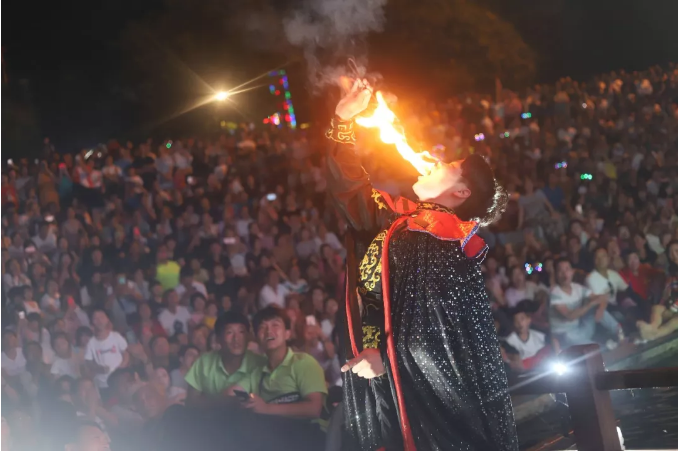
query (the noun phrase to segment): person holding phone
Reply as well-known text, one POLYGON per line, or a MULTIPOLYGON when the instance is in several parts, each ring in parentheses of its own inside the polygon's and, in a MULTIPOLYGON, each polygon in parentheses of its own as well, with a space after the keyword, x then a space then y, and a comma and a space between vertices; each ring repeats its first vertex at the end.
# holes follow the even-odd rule
POLYGON ((213 350, 203 354, 195 361, 186 374, 185 379, 188 386, 187 401, 187 406, 191 407, 222 406, 233 402, 232 395, 246 400, 250 389, 249 378, 255 369, 265 364, 265 358, 253 353, 247 349, 248 335, 250 326, 249 321, 245 316, 235 312, 228 312, 221 315, 216 321, 214 329, 215 338, 219 346, 219 350, 213 350), (240 394, 235 394, 232 390, 238 390, 240 394))

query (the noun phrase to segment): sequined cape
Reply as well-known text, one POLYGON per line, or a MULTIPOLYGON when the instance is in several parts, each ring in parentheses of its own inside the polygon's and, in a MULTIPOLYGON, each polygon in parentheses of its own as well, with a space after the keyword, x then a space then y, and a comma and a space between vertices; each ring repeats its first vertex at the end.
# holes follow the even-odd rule
POLYGON ((479 265, 483 252, 469 255, 467 247, 476 229, 454 239, 427 231, 427 221, 416 224, 415 217, 427 212, 426 206, 414 205, 411 213, 403 215, 403 199, 392 199, 374 190, 351 145, 354 141, 351 123, 334 122, 327 136, 334 141, 328 156, 328 185, 336 205, 349 222, 347 286, 343 354, 347 360, 362 350, 363 342, 360 311, 355 293, 358 266, 374 237, 386 229, 381 273, 384 293, 384 332, 388 338, 379 344, 387 375, 367 381, 349 373, 344 374, 344 397, 347 431, 344 449, 371 451, 380 449, 416 451, 439 450, 518 450, 518 444, 503 364, 479 265))

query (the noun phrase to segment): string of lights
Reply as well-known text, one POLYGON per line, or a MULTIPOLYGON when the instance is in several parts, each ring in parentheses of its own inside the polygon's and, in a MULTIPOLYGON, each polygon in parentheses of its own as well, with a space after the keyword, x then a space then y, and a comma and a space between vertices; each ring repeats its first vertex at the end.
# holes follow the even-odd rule
POLYGON ((286 123, 292 129, 296 129, 297 124, 294 107, 291 98, 291 93, 289 89, 289 84, 287 75, 285 70, 279 70, 268 73, 269 77, 273 79, 269 87, 269 92, 276 97, 278 110, 273 114, 263 120, 263 124, 273 124, 280 128, 286 123))

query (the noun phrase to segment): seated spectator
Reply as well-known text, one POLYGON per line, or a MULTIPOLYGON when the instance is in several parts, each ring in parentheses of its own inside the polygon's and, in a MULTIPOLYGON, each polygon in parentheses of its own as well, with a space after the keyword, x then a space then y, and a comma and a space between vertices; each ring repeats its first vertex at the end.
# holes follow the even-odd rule
POLYGON ((91 314, 91 322, 94 328, 94 335, 89 341, 86 348, 84 357, 86 365, 91 373, 96 375, 93 379, 100 391, 105 391, 108 387, 108 376, 119 367, 125 368, 129 361, 129 356, 127 352, 127 342, 119 333, 112 330, 112 325, 106 312, 101 309, 94 309, 91 314))
POLYGON ((178 334, 188 332, 188 323, 191 318, 191 315, 187 308, 182 305, 179 305, 179 296, 176 290, 167 290, 163 296, 163 304, 165 305, 165 309, 158 315, 158 320, 164 329, 168 337, 178 334))
POLYGON ((177 404, 184 404, 186 397, 186 390, 172 385, 169 374, 166 368, 162 366, 156 366, 151 377, 151 381, 161 387, 165 395, 167 404, 169 406, 177 404))
POLYGON ((2 335, 2 360, 1 365, 3 376, 14 377, 18 376, 25 370, 26 362, 24 357, 22 348, 19 346, 19 342, 17 338, 16 333, 8 329, 4 329, 2 335))
POLYGON ((31 342, 35 342, 40 344, 43 351, 44 363, 51 364, 54 357, 54 353, 51 344, 51 336, 48 330, 42 326, 43 321, 41 317, 38 313, 31 313, 26 316, 26 320, 20 322, 19 329, 21 332, 20 336, 24 344, 31 342))
POLYGON ((301 276, 301 271, 298 265, 293 265, 290 270, 288 275, 284 274, 280 270, 279 273, 284 280, 285 280, 283 284, 286 290, 290 293, 304 294, 308 291, 309 287, 307 282, 301 276))
POLYGON ((127 434, 137 431, 142 425, 143 418, 135 409, 133 402, 133 396, 135 392, 143 383, 138 380, 138 376, 132 368, 118 368, 109 377, 108 381, 111 395, 107 404, 109 410, 117 419, 117 425, 116 430, 122 433, 127 434))
POLYGON ((616 310, 627 310, 638 305, 642 300, 637 294, 633 292, 618 272, 609 268, 609 256, 605 248, 597 248, 594 254, 594 270, 587 275, 586 282, 587 286, 594 295, 607 294, 606 304, 609 309, 614 312, 616 310))
POLYGON ((188 384, 185 378, 186 375, 200 355, 200 352, 198 348, 192 345, 184 345, 179 352, 179 360, 180 366, 177 368, 171 371, 170 376, 171 382, 171 386, 181 388, 186 392, 188 389, 188 384))
POLYGON ((670 334, 678 330, 678 241, 671 241, 667 247, 667 253, 669 257, 669 279, 666 284, 660 303, 652 307, 651 314, 649 322, 641 321, 637 321, 637 326, 643 340, 653 340, 661 338, 670 334))
POLYGON ((182 305, 189 305, 191 296, 196 293, 200 293, 207 299, 207 291, 204 284, 194 280, 193 270, 189 267, 182 267, 180 275, 180 284, 176 286, 175 290, 182 305))
POLYGON ((245 316, 235 312, 228 312, 221 315, 215 324, 214 335, 220 350, 214 350, 201 355, 187 372, 185 378, 188 386, 187 404, 195 406, 212 406, 234 401, 227 396, 227 390, 236 385, 249 385, 251 377, 256 368, 263 366, 265 360, 247 349, 249 322, 245 316))
POLYGON ((72 427, 73 431, 67 440, 65 446, 65 451, 105 451, 110 450, 110 446, 111 442, 110 438, 100 424, 94 421, 84 421, 79 421, 72 427))
POLYGON ((202 294, 198 293, 194 293, 191 297, 190 302, 192 314, 188 324, 191 330, 201 324, 202 324, 205 317, 206 302, 206 298, 202 294))
POLYGON ((530 281, 526 280, 525 268, 519 266, 515 266, 510 269, 510 277, 511 283, 504 296, 506 303, 509 308, 513 308, 521 301, 525 299, 534 300, 539 292, 548 293, 547 288, 530 281))
POLYGON ((624 280, 637 295, 643 300, 647 301, 649 298, 649 286, 653 278, 660 273, 647 263, 641 263, 637 251, 631 249, 626 252, 626 265, 619 273, 624 280))
POLYGON ((72 396, 73 402, 77 410, 76 414, 84 420, 92 421, 99 425, 102 431, 108 433, 108 427, 117 427, 117 417, 109 412, 103 407, 100 396, 92 380, 84 378, 80 378, 74 383, 72 396))
MULTIPOLYGON (((249 383, 241 387, 250 393, 250 398, 242 406, 256 414, 287 419, 308 420, 306 424, 297 421, 297 430, 294 436, 285 436, 275 437, 283 444, 297 443, 300 435, 306 446, 302 449, 321 449, 324 444, 324 433, 318 424, 327 392, 323 370, 313 357, 304 353, 298 353, 287 347, 287 341, 290 337, 290 324, 283 310, 275 306, 270 306, 258 312, 253 321, 258 340, 268 359, 268 363, 255 369, 250 376, 249 383)), ((294 446, 280 446, 284 449, 299 449, 294 446)))
POLYGON ((52 338, 52 347, 55 353, 50 372, 57 378, 65 375, 77 380, 81 374, 80 367, 81 361, 72 352, 71 346, 67 336, 65 333, 56 333, 52 338))
POLYGON ((177 357, 172 354, 170 344, 167 338, 163 336, 153 336, 150 341, 148 346, 150 351, 150 361, 154 367, 163 367, 173 369, 179 366, 177 357))
POLYGON ((263 309, 264 308, 271 305, 275 305, 281 308, 285 306, 285 298, 289 293, 283 284, 280 283, 280 277, 278 272, 275 268, 271 268, 268 272, 266 284, 262 288, 259 294, 259 307, 263 309))
POLYGON ((166 245, 160 245, 156 252, 157 265, 156 266, 156 279, 161 283, 163 290, 175 289, 179 284, 179 276, 181 268, 178 263, 170 259, 170 254, 166 245))
POLYGON ((521 361, 520 366, 513 369, 520 370, 530 370, 539 364, 543 359, 549 355, 551 349, 547 342, 545 334, 536 330, 530 328, 531 322, 531 315, 523 302, 517 308, 513 310, 513 321, 514 331, 504 340, 517 351, 521 361))
MULTIPOLYGON (((571 264, 566 260, 559 260, 555 265, 556 272, 557 286, 551 290, 549 315, 552 333, 559 342, 562 348, 574 345, 592 343, 597 322, 609 333, 617 338, 621 335, 621 326, 606 309, 607 293, 595 295, 587 288, 572 281, 573 271, 571 264)), ((610 347, 614 346, 609 342, 610 347)))

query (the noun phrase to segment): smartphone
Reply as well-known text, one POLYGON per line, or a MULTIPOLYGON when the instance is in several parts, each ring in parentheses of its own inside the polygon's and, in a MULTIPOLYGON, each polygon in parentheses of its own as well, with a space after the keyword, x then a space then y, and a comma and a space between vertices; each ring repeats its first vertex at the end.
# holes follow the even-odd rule
POLYGON ((275 201, 277 199, 277 195, 274 193, 270 193, 266 195, 266 199, 269 201, 275 201))
POLYGON ((244 402, 250 399, 250 395, 246 392, 241 390, 233 390, 234 394, 240 401, 244 402))
POLYGON ((140 230, 138 227, 134 227, 133 230, 133 234, 135 237, 139 237, 141 235, 140 230))
POLYGON ((20 311, 19 313, 18 311, 18 315, 19 319, 25 319, 25 313, 24 311, 20 311))
POLYGON ((195 178, 192 176, 188 176, 186 180, 189 185, 194 185, 195 183, 195 178))
POLYGON ((50 223, 52 223, 54 220, 54 216, 52 215, 47 215, 44 217, 44 221, 50 223))
POLYGON ((306 325, 311 326, 315 326, 317 325, 317 321, 315 316, 311 315, 307 315, 305 319, 306 321, 306 325))
POLYGON ((576 204, 575 210, 578 214, 582 215, 583 213, 583 209, 581 205, 579 203, 577 206, 576 204))
POLYGON ((474 136, 475 141, 482 141, 486 138, 485 137, 483 133, 479 133, 474 136))
POLYGON ((11 166, 14 165, 13 159, 8 159, 7 162, 7 164, 11 166))
POLYGON ((62 170, 66 169, 66 164, 64 163, 60 163, 58 166, 58 168, 62 170))
POLYGON ((30 254, 34 253, 36 250, 37 249, 33 246, 29 246, 25 248, 25 253, 30 254))
POLYGON ((236 244, 237 240, 237 238, 235 237, 227 237, 223 239, 223 243, 226 245, 231 245, 236 244))
POLYGON ((39 159, 36 158, 34 161, 35 164, 37 165, 39 163, 39 159))
POLYGON ((525 113, 522 113, 521 116, 522 119, 527 119, 532 117, 532 114, 529 112, 525 113))
POLYGON ((119 276, 118 282, 120 285, 124 285, 126 282, 126 277, 122 276, 120 278, 119 276))
POLYGON ((68 307, 70 308, 74 308, 76 305, 73 297, 68 297, 67 302, 68 307))

